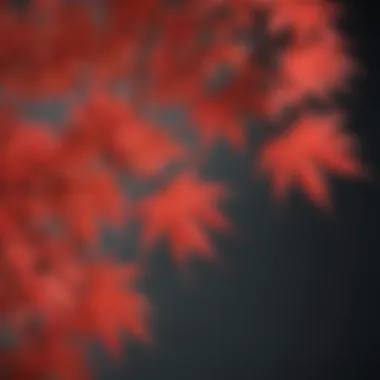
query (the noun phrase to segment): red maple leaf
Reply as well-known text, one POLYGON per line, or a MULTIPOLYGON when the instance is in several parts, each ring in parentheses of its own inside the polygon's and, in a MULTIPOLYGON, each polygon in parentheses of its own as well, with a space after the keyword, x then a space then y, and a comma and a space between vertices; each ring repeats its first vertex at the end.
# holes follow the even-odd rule
POLYGON ((270 101, 271 109, 275 111, 292 103, 297 103, 301 101, 306 97, 311 95, 325 100, 329 100, 333 91, 349 91, 348 79, 358 71, 358 67, 354 61, 345 53, 346 45, 346 41, 342 37, 331 31, 332 32, 325 32, 319 39, 307 44, 298 44, 294 43, 286 49, 279 59, 279 81, 275 83, 270 101))
POLYGON ((129 265, 108 263, 101 262, 86 267, 88 282, 84 291, 82 304, 78 311, 78 325, 80 330, 100 337, 106 346, 112 354, 118 354, 120 350, 120 342, 121 334, 125 332, 130 336, 144 342, 149 341, 149 335, 146 322, 149 315, 149 308, 146 299, 131 287, 139 272, 135 267, 129 265))
POLYGON ((130 125, 129 128, 118 130, 114 137, 113 144, 113 148, 116 156, 132 173, 143 177, 156 175, 164 170, 167 164, 183 157, 185 153, 185 149, 180 146, 164 132, 158 130, 147 124, 140 123, 140 124, 130 125))
POLYGON ((309 114, 300 118, 287 133, 264 146, 261 152, 260 161, 260 169, 269 173, 273 182, 274 191, 277 196, 283 196, 293 184, 299 185, 314 202, 320 206, 327 206, 329 202, 329 194, 324 176, 324 172, 356 178, 363 175, 364 169, 354 154, 355 140, 338 127, 341 121, 340 115, 315 115, 309 114))
POLYGON ((151 248, 153 244, 161 236, 166 236, 169 241, 175 262, 179 266, 186 264, 192 254, 207 259, 215 259, 215 254, 207 236, 202 228, 208 227, 226 231, 229 227, 229 223, 217 208, 217 202, 226 194, 226 190, 219 184, 212 182, 202 182, 192 173, 185 173, 180 175, 158 194, 146 200, 140 205, 139 211, 144 221, 142 237, 142 244, 145 249, 151 248))
POLYGON ((61 380, 88 380, 91 378, 89 369, 83 359, 82 351, 80 347, 68 342, 67 337, 62 335, 60 331, 51 331, 34 337, 23 339, 21 347, 14 351, 12 350, 5 355, 4 361, 9 371, 12 380, 38 380, 46 378, 57 378, 61 380))
POLYGON ((220 137, 224 138, 234 149, 241 150, 245 148, 248 137, 246 130, 245 119, 247 115, 255 116, 267 114, 267 95, 266 91, 262 89, 258 92, 264 73, 262 69, 254 64, 245 62, 234 75, 233 79, 223 86, 216 95, 209 97, 201 97, 194 105, 191 115, 191 119, 199 132, 202 142, 209 146, 213 143, 220 137))
POLYGON ((150 123, 139 117, 135 111, 120 99, 100 93, 95 93, 85 105, 79 107, 74 114, 73 123, 76 129, 76 133, 80 132, 87 143, 101 158, 111 159, 114 164, 118 165, 124 170, 128 170, 132 173, 142 177, 155 175, 161 172, 167 164, 184 156, 185 150, 165 132, 156 128, 150 123))
POLYGON ((323 33, 334 26, 335 21, 341 10, 338 5, 326 1, 314 0, 301 1, 297 0, 261 0, 257 1, 262 5, 266 5, 270 7, 270 16, 269 24, 271 32, 277 32, 283 28, 289 28, 293 30, 297 39, 310 37, 311 34, 316 32, 323 33))
POLYGON ((205 100, 196 107, 193 112, 193 119, 197 126, 203 143, 209 146, 214 143, 218 137, 225 137, 228 142, 236 149, 240 149, 244 148, 246 137, 244 126, 242 122, 237 118, 236 113, 225 107, 225 104, 217 99, 212 99, 210 100, 205 100))
POLYGON ((51 201, 53 212, 53 217, 72 233, 72 236, 82 241, 89 243, 96 242, 102 221, 108 223, 112 228, 119 228, 126 219, 126 200, 122 190, 117 187, 114 176, 109 172, 99 169, 97 170, 90 170, 77 178, 73 177, 63 178, 62 183, 63 189, 58 189, 56 194, 52 194, 51 201))

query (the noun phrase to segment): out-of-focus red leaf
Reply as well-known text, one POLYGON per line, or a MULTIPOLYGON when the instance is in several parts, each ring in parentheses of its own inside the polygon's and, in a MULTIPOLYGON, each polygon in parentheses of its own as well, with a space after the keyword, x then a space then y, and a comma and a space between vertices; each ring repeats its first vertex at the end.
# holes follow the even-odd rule
POLYGON ((281 29, 286 28, 290 28, 294 33, 295 39, 304 39, 316 34, 325 33, 326 30, 334 28, 341 10, 339 4, 327 1, 313 0, 302 1, 298 0, 259 0, 260 5, 266 5, 270 11, 270 15, 269 24, 271 32, 277 32, 281 29))
POLYGON ((123 169, 140 176, 150 176, 158 174, 171 162, 184 156, 185 150, 166 133, 146 121, 139 118, 133 110, 119 99, 106 96, 102 94, 97 94, 86 104, 78 109, 75 115, 75 124, 84 137, 95 149, 102 156, 107 159, 111 159, 123 169))
POLYGON ((89 369, 83 359, 81 348, 68 341, 67 337, 64 336, 59 332, 52 331, 32 339, 21 340, 22 346, 16 350, 8 353, 5 358, 8 369, 12 380, 40 380, 46 378, 57 378, 61 380, 90 380, 90 376, 89 369))
POLYGON ((140 205, 139 211, 144 223, 141 241, 145 249, 149 249, 160 236, 164 236, 168 238, 175 263, 180 266, 186 265, 191 255, 198 255, 202 258, 211 260, 215 259, 215 254, 204 229, 208 227, 213 229, 225 231, 229 229, 229 223, 217 208, 217 203, 226 194, 224 189, 221 185, 211 182, 201 182, 194 174, 185 173, 180 175, 158 194, 152 196, 140 205))
POLYGON ((227 108, 223 102, 211 99, 202 102, 193 110, 193 120, 199 130, 202 141, 209 146, 214 143, 218 137, 225 137, 228 142, 236 149, 243 149, 247 138, 242 120, 240 120, 236 114, 227 108))
POLYGON ((87 286, 84 292, 82 305, 78 313, 79 328, 84 332, 88 332, 92 335, 99 336, 111 353, 117 355, 120 351, 120 346, 121 334, 125 333, 130 337, 145 342, 149 341, 149 332, 147 323, 149 315, 149 307, 145 298, 133 289, 134 283, 138 274, 136 267, 120 264, 120 265, 103 262, 87 266, 87 275, 88 281, 87 286))
POLYGON ((341 115, 324 115, 320 116, 310 114, 302 117, 295 123, 289 132, 265 145, 262 149, 260 159, 260 169, 268 173, 273 183, 274 191, 277 196, 283 196, 293 184, 303 189, 313 202, 322 207, 329 206, 330 196, 326 185, 325 172, 333 174, 354 178, 362 177, 365 172, 363 167, 356 157, 355 150, 356 144, 355 140, 340 128, 341 115))
POLYGON ((166 133, 146 124, 132 124, 124 129, 120 129, 115 133, 112 145, 115 155, 120 162, 133 173, 143 177, 156 175, 162 172, 168 164, 184 156, 186 151, 166 133))
POLYGON ((313 96, 326 100, 330 99, 333 91, 337 91, 348 90, 348 80, 357 70, 357 66, 353 60, 345 53, 344 39, 334 33, 325 33, 322 38, 309 44, 294 44, 287 48, 279 60, 279 81, 275 83, 270 99, 271 107, 274 111, 280 109, 284 106, 297 103, 309 96, 313 96))

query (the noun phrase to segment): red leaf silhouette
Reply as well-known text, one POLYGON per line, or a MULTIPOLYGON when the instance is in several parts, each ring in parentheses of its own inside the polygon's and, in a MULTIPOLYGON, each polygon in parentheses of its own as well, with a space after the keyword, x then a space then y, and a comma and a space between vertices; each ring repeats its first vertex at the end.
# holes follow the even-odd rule
POLYGON ((354 155, 355 141, 351 137, 341 130, 339 126, 341 119, 340 115, 319 116, 310 114, 302 117, 293 125, 292 130, 263 147, 260 160, 260 169, 269 173, 272 178, 275 194, 282 197, 293 184, 299 185, 314 202, 320 206, 326 207, 330 201, 324 172, 351 177, 361 177, 365 170, 354 155))
POLYGON ((214 251, 203 229, 209 227, 219 230, 226 230, 230 227, 225 217, 217 210, 217 203, 226 193, 225 189, 221 186, 212 182, 202 182, 192 173, 185 173, 176 178, 158 194, 143 202, 140 206, 139 210, 144 222, 142 240, 143 248, 148 249, 161 235, 166 236, 169 240, 175 263, 180 266, 186 265, 191 255, 198 255, 205 259, 215 259, 214 251))
POLYGON ((82 132, 86 141, 101 150, 106 157, 112 159, 119 165, 133 173, 143 177, 155 175, 161 172, 166 165, 184 156, 185 150, 164 132, 159 130, 145 120, 141 120, 132 109, 124 104, 120 99, 95 93, 90 101, 82 107, 78 108, 75 116, 74 123, 82 132))
POLYGON ((69 343, 67 339, 58 331, 51 331, 50 333, 27 340, 20 349, 7 355, 6 361, 9 369, 11 369, 12 379, 19 380, 27 379, 34 380, 39 380, 43 378, 57 377, 63 380, 88 380, 91 378, 89 369, 83 359, 80 347, 69 343))
POLYGON ((280 81, 273 91, 271 101, 272 109, 279 109, 290 104, 298 103, 308 96, 315 96, 325 100, 331 98, 332 92, 338 90, 349 90, 347 81, 358 69, 357 65, 346 53, 345 40, 333 32, 325 32, 320 38, 309 44, 294 44, 289 47, 280 58, 280 68, 279 75, 280 81))
POLYGON ((308 38, 314 33, 324 33, 329 29, 335 27, 335 21, 341 10, 337 4, 315 0, 302 1, 296 0, 282 0, 274 2, 270 0, 260 0, 261 3, 271 6, 272 16, 270 20, 270 28, 272 32, 277 32, 283 28, 291 28, 295 33, 295 37, 301 39, 308 38))
POLYGON ((120 341, 121 333, 126 332, 129 336, 144 341, 148 340, 149 336, 146 324, 149 308, 146 300, 141 295, 131 288, 138 273, 137 268, 125 265, 117 265, 103 262, 89 266, 87 271, 88 277, 88 283, 84 292, 82 305, 78 316, 80 329, 99 336, 112 354, 116 354, 120 352, 120 341))
POLYGON ((241 121, 236 119, 236 115, 229 110, 225 108, 223 103, 217 100, 209 100, 201 103, 194 111, 194 121, 199 127, 199 128, 203 142, 209 146, 214 143, 218 137, 226 137, 226 140, 236 148, 239 149, 243 148, 246 140, 245 131, 241 121))

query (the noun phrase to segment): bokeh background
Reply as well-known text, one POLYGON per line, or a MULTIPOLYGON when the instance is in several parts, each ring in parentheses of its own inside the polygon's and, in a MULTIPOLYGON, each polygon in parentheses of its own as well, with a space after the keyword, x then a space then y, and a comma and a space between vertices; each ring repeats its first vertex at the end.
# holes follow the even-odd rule
MULTIPOLYGON (((296 193, 286 204, 279 206, 271 200, 266 183, 249 178, 249 162, 243 157, 230 154, 224 146, 215 151, 214 161, 204 170, 215 179, 228 180, 236 196, 225 208, 236 226, 238 237, 215 237, 219 250, 230 268, 228 272, 203 264, 196 265, 194 282, 186 283, 172 265, 165 245, 158 247, 159 253, 153 258, 152 269, 143 286, 155 309, 154 341, 150 347, 128 346, 126 358, 116 364, 99 350, 95 354, 95 366, 99 379, 159 380, 236 380, 245 379, 272 380, 303 379, 344 380, 380 379, 380 310, 378 306, 380 290, 380 230, 379 226, 380 206, 380 116, 379 75, 380 71, 379 40, 379 16, 369 1, 344 1, 348 18, 343 26, 353 40, 353 52, 365 69, 366 75, 355 83, 354 94, 345 106, 349 115, 349 126, 362 142, 364 159, 370 164, 375 178, 373 183, 352 183, 332 181, 336 207, 335 214, 331 216, 322 213, 296 193)), ((133 250, 133 239, 123 248, 126 252, 133 250)))
MULTIPOLYGON (((374 173, 374 181, 370 183, 331 180, 336 207, 334 215, 326 215, 318 210, 299 194, 294 194, 286 203, 278 204, 271 199, 266 182, 251 177, 250 163, 244 155, 233 154, 226 146, 219 146, 204 171, 206 177, 228 182, 234 195, 224 208, 238 231, 235 236, 213 237, 216 245, 227 266, 228 271, 199 262, 192 269, 192 282, 186 282, 173 265, 166 245, 157 246, 158 254, 152 256, 151 269, 142 285, 154 308, 154 340, 150 346, 125 345, 126 356, 116 363, 97 346, 92 354, 97 379, 160 380, 339 380, 380 379, 380 231, 380 95, 379 16, 369 1, 342 1, 347 11, 347 19, 342 26, 353 40, 352 50, 366 74, 355 82, 353 95, 345 104, 350 129, 357 135, 363 146, 363 157, 374 173)), ((59 119, 64 115, 64 106, 46 105, 41 110, 36 104, 26 111, 31 117, 59 119)), ((126 258, 132 257, 136 251, 138 225, 133 227, 119 242, 120 253, 126 258)))

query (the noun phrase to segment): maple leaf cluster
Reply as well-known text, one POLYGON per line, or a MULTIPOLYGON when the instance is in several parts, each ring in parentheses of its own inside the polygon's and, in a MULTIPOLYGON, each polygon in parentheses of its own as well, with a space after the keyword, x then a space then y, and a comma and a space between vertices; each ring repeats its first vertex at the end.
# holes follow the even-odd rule
POLYGON ((137 287, 147 254, 162 237, 169 243, 174 263, 181 269, 194 257, 215 261, 217 255, 205 230, 230 231, 230 223, 218 207, 228 192, 222 184, 201 178, 195 166, 221 137, 238 152, 252 148, 250 125, 261 124, 264 139, 252 166, 269 179, 275 196, 283 197, 296 185, 320 208, 332 205, 325 175, 332 174, 356 178, 366 171, 357 156, 356 140, 343 128, 344 115, 338 108, 337 95, 349 89, 349 78, 359 70, 348 54, 348 42, 336 26, 342 10, 335 3, 319 0, 114 0, 92 1, 46 0, 24 1, 0 0, 0 367, 5 378, 39 380, 51 375, 63 380, 87 379, 91 372, 84 354, 94 339, 100 339, 113 355, 121 352, 121 333, 140 342, 149 342, 150 306, 137 287), (142 224, 140 247, 144 260, 122 261, 102 243, 101 235, 106 227, 122 235, 130 218, 138 218, 142 224), (199 138, 195 148, 180 140, 177 129, 171 133, 146 110, 184 109, 185 125, 191 125, 199 138), (31 119, 24 108, 37 100, 43 103, 53 99, 66 105, 65 117, 58 123, 31 119), (125 182, 163 179, 165 183, 151 194, 137 199, 126 191, 125 182), (168 169, 174 162, 177 166, 170 177, 168 169))

